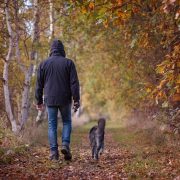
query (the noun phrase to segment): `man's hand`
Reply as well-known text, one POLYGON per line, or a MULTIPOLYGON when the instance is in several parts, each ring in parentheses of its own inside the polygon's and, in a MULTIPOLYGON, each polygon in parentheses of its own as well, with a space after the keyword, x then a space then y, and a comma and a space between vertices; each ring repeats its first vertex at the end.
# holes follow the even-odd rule
POLYGON ((80 105, 80 102, 79 101, 75 101, 73 105, 74 112, 75 112, 79 109, 80 105))
POLYGON ((41 105, 35 105, 37 110, 42 111, 44 110, 44 104, 39 104, 41 105))

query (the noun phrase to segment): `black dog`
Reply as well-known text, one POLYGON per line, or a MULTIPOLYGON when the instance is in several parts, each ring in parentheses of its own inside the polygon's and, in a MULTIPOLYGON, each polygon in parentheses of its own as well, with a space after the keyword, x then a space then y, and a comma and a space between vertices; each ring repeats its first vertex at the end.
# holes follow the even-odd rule
POLYGON ((89 137, 90 143, 92 150, 92 158, 95 158, 97 161, 99 157, 99 153, 101 155, 103 151, 104 147, 104 141, 105 125, 105 120, 104 118, 100 118, 98 122, 98 126, 96 126, 92 127, 89 133, 89 137))

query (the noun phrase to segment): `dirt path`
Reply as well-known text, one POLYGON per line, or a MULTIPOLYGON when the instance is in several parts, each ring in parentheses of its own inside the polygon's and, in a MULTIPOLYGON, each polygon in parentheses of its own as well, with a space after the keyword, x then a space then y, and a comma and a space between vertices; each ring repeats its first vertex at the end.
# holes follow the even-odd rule
POLYGON ((77 144, 73 142, 72 148, 73 158, 72 162, 68 163, 61 159, 59 162, 53 162, 53 163, 48 160, 48 156, 49 152, 47 147, 45 147, 30 149, 23 153, 23 155, 21 154, 14 156, 14 159, 12 163, 7 165, 0 165, 0 178, 3 179, 104 179, 127 179, 127 176, 123 168, 124 162, 125 164, 132 155, 127 152, 122 150, 116 143, 112 143, 112 139, 111 134, 108 133, 106 136, 106 148, 98 163, 91 159, 91 152, 89 147, 89 143, 87 139, 87 133, 76 137, 81 139, 77 144))
POLYGON ((72 162, 65 162, 61 155, 59 162, 53 162, 49 161, 48 157, 49 153, 48 147, 41 147, 37 146, 33 148, 29 147, 26 149, 10 156, 12 160, 4 164, 0 163, 0 179, 8 180, 9 179, 17 180, 26 179, 55 179, 92 180, 96 179, 100 180, 133 179, 165 179, 169 180, 171 179, 180 178, 179 163, 179 151, 176 149, 175 151, 164 148, 160 150, 160 149, 157 150, 151 149, 150 145, 141 148, 139 144, 134 139, 132 140, 134 144, 129 147, 127 145, 128 140, 126 142, 127 135, 123 136, 121 134, 121 143, 114 141, 114 137, 115 133, 120 133, 119 129, 115 132, 107 130, 105 138, 106 141, 104 154, 100 158, 98 162, 91 159, 91 153, 88 139, 87 130, 77 131, 73 132, 72 145, 72 150, 73 158, 72 162), (134 151, 135 146, 140 147, 141 151, 134 151), (125 138, 124 145, 122 137, 125 138))

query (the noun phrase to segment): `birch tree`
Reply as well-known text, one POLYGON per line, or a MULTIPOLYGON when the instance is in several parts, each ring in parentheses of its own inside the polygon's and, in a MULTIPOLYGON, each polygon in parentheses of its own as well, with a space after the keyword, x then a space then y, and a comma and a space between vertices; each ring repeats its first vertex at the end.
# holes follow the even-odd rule
POLYGON ((3 77, 3 82, 4 94, 5 104, 5 108, 8 118, 11 123, 13 133, 14 132, 18 132, 18 127, 12 111, 12 109, 10 97, 9 84, 8 86, 9 78, 9 64, 11 60, 13 52, 13 45, 14 37, 15 39, 14 33, 11 26, 9 10, 9 0, 5 0, 5 13, 6 21, 9 37, 9 47, 7 55, 4 62, 3 77))
POLYGON ((49 0, 49 17, 50 23, 50 27, 49 31, 50 29, 49 42, 54 38, 54 13, 53 4, 52 0, 49 0))
POLYGON ((24 84, 22 96, 21 114, 21 128, 23 127, 28 118, 28 115, 30 103, 29 99, 30 95, 30 88, 31 80, 33 72, 34 66, 34 62, 37 56, 37 45, 39 41, 39 22, 40 18, 39 13, 39 5, 38 7, 39 2, 38 0, 34 0, 34 5, 33 3, 34 9, 33 22, 33 26, 32 43, 32 47, 30 61, 30 65, 25 75, 25 79, 24 84))

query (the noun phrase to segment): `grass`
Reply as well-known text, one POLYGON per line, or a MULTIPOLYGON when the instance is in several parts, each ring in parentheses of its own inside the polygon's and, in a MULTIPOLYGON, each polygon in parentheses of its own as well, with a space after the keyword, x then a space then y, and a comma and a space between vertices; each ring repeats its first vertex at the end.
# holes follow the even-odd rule
MULTIPOLYGON (((130 128, 125 127, 120 123, 115 122, 111 121, 107 121, 106 124, 106 133, 110 133, 112 136, 115 142, 119 144, 122 148, 127 150, 132 153, 134 155, 124 167, 129 176, 129 179, 138 179, 147 178, 146 175, 149 178, 153 177, 153 173, 157 173, 162 167, 157 160, 157 158, 160 154, 158 153, 159 149, 163 148, 165 144, 164 139, 162 135, 157 133, 155 129, 144 129, 138 130, 134 127, 128 127, 130 128)), ((90 121, 92 122, 88 123, 81 127, 74 129, 74 130, 72 138, 72 143, 75 143, 81 145, 81 138, 78 136, 87 135, 88 137, 88 133, 90 129, 90 128, 97 124, 97 121, 90 121)))
POLYGON ((153 159, 144 159, 140 156, 137 156, 137 157, 133 159, 131 163, 127 164, 125 167, 125 171, 128 172, 129 178, 132 179, 141 179, 144 175, 144 177, 148 175, 148 174, 152 176, 151 172, 152 173, 155 173, 154 168, 155 166, 157 170, 158 168, 159 170, 159 166, 157 162, 153 159))
MULTIPOLYGON (((154 173, 162 176, 167 177, 167 174, 162 174, 164 168, 165 169, 169 159, 171 159, 174 164, 174 159, 178 157, 178 150, 170 149, 171 153, 167 147, 164 135, 160 133, 160 132, 153 128, 145 129, 138 129, 134 126, 135 127, 123 127, 122 123, 111 121, 106 121, 106 134, 111 134, 113 139, 112 143, 117 143, 122 150, 125 154, 121 153, 122 161, 124 163, 123 167, 128 175, 128 179, 150 179, 154 177, 154 173)), ((14 154, 21 154, 26 153, 29 149, 25 142, 23 145, 14 141, 14 136, 2 131, 0 134, 0 140, 8 137, 8 143, 6 147, 0 147, 0 164, 8 164, 12 162, 14 155, 12 154, 7 155, 7 151, 10 150, 14 151, 14 154)), ((47 122, 37 128, 29 129, 28 134, 27 132, 27 137, 23 137, 26 142, 31 142, 30 147, 34 143, 35 148, 40 147, 45 149, 45 153, 47 153, 48 142, 47 133, 47 122), (28 136, 30 132, 29 137, 28 136)), ((81 137, 87 136, 88 141, 88 133, 91 128, 95 125, 97 125, 97 121, 92 121, 82 126, 77 128, 73 128, 71 143, 72 147, 72 151, 76 150, 76 154, 81 158, 81 154, 78 154, 77 147, 84 148, 83 145, 84 138, 81 137)), ((64 167, 65 164, 59 163, 49 163, 48 161, 46 165, 48 169, 56 169, 64 167)), ((61 138, 60 134, 61 128, 59 128, 58 132, 59 142, 61 142, 61 138)), ((175 166, 178 166, 178 161, 175 166)))
MULTIPOLYGON (((129 159, 129 161, 125 166, 125 170, 128 174, 129 175, 129 179, 152 179, 155 177, 153 176, 160 177, 164 177, 166 180, 166 177, 170 175, 168 175, 163 173, 164 169, 168 168, 167 164, 163 161, 169 156, 174 160, 172 161, 177 161, 177 159, 179 152, 177 147, 174 147, 170 145, 172 144, 168 144, 164 134, 160 132, 156 129, 155 128, 143 129, 138 129, 135 127, 125 127, 127 128, 123 128, 109 129, 115 142, 119 143, 121 147, 127 150, 133 154, 133 157, 129 159)), ((173 166, 177 166, 178 162, 176 162, 173 166)))
MULTIPOLYGON (((166 167, 164 160, 171 152, 168 151, 172 150, 175 158, 178 154, 178 151, 168 146, 167 141, 165 135, 156 129, 157 128, 139 129, 135 126, 127 127, 123 127, 122 123, 111 121, 107 121, 106 126, 106 133, 111 133, 114 143, 118 143, 121 148, 124 149, 133 155, 133 156, 127 160, 129 161, 125 164, 124 168, 128 175, 128 179, 152 179, 155 177, 165 177, 166 180, 167 175, 161 173, 166 167)), ((97 121, 92 121, 86 124, 85 125, 74 130, 74 142, 80 141, 81 137, 75 140, 75 137, 78 137, 78 133, 82 135, 88 134, 91 127, 97 124, 97 121)), ((83 142, 77 142, 81 144, 83 142)))

